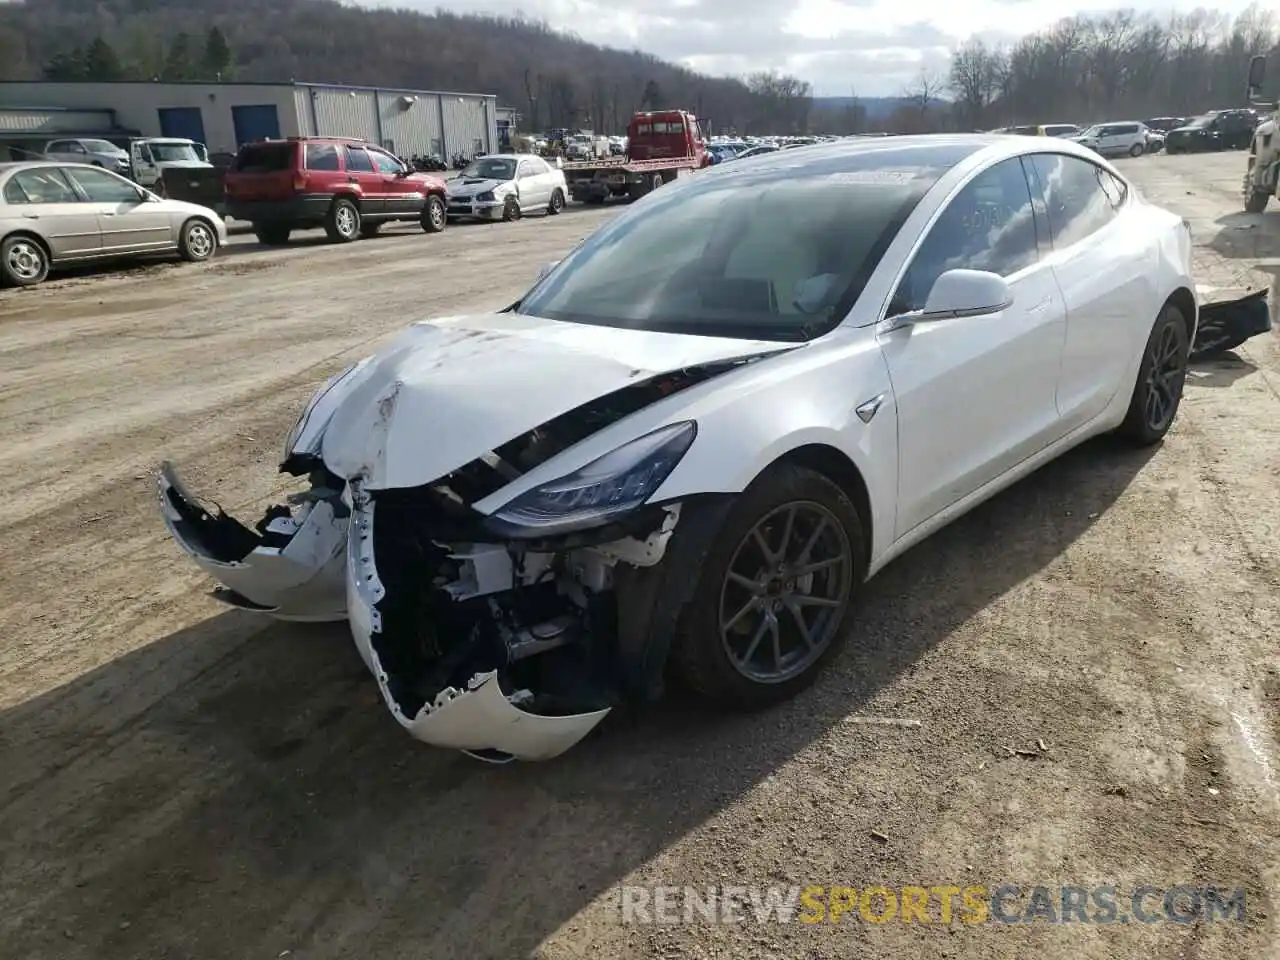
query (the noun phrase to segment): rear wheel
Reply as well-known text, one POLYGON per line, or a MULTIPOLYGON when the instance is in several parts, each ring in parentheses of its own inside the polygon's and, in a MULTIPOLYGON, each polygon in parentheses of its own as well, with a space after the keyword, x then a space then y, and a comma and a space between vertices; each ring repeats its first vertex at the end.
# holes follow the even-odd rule
POLYGON ((268 224, 254 224, 253 228, 255 236, 259 243, 269 246, 278 246, 288 244, 292 228, 286 225, 268 224))
POLYGON ((50 265, 49 257, 42 245, 30 236, 14 236, 5 239, 0 245, 0 285, 33 286, 45 280, 48 274, 50 265))
POLYGON ((326 234, 331 241, 342 243, 351 242, 361 234, 361 218, 359 210, 355 203, 346 198, 337 198, 332 203, 326 216, 324 227, 326 234))
POLYGON ((563 192, 557 187, 553 192, 547 210, 548 215, 557 215, 562 212, 565 206, 565 200, 563 192))
POLYGON ((435 194, 428 196, 420 221, 422 227, 425 232, 436 233, 443 231, 448 223, 444 199, 435 194))
POLYGON ((1251 191, 1246 195, 1244 206, 1246 212, 1251 213, 1261 213, 1265 211, 1270 199, 1270 195, 1264 191, 1251 191))
POLYGON ((205 219, 193 218, 184 223, 179 240, 179 252, 183 260, 191 262, 198 262, 206 260, 213 256, 217 249, 217 237, 212 226, 205 219))
POLYGON ((1143 154, 1144 150, 1144 145, 1140 143, 1136 143, 1129 149, 1129 155, 1132 157, 1137 157, 1143 154))
POLYGON ((1137 445, 1144 446, 1159 442, 1171 427, 1180 405, 1187 372, 1190 345, 1186 322, 1182 311, 1172 304, 1166 304, 1151 331, 1144 351, 1128 411, 1117 433, 1137 445))
POLYGON ((866 546, 861 521, 853 504, 840 487, 816 471, 782 463, 767 470, 738 497, 706 558, 695 594, 687 607, 672 655, 674 667, 688 685, 714 703, 732 709, 756 709, 786 700, 811 684, 845 639, 846 616, 865 571, 866 546))

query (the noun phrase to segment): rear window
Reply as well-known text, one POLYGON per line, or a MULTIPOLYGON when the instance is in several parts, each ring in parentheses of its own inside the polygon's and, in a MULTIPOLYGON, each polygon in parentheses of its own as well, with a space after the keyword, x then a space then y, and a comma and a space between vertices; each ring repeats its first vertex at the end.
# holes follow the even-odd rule
POLYGON ((321 171, 338 171, 340 167, 339 157, 337 148, 334 144, 322 143, 308 143, 305 150, 306 164, 307 169, 321 171))
POLYGON ((637 125, 636 135, 640 136, 659 135, 681 134, 685 131, 681 122, 645 122, 637 125))
POLYGON ((246 173, 272 173, 292 170, 294 158, 294 143, 263 143, 248 145, 242 147, 232 167, 235 172, 246 173))

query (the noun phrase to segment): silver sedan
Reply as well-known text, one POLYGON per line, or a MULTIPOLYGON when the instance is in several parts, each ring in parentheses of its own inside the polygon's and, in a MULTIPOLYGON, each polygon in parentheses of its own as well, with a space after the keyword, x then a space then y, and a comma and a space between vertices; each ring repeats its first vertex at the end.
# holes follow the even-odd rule
POLYGON ((163 198, 108 170, 84 164, 45 162, 0 163, 0 286, 31 286, 42 282, 52 269, 73 264, 155 254, 174 254, 193 263, 209 259, 227 240, 225 222, 215 211, 202 206, 163 198))

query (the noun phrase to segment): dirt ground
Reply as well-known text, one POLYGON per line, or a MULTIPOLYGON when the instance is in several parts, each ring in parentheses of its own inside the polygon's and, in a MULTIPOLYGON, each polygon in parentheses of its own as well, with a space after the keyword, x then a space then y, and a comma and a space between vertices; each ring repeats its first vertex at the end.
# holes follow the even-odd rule
MULTIPOLYGON (((11 494, 1 502, 0 642, 0 958, 47 958, 407 958, 769 957, 786 958, 1258 958, 1277 955, 1280 692, 1280 495, 1280 352, 1271 336, 1254 339, 1231 358, 1195 369, 1177 425, 1161 448, 1139 454, 1092 442, 992 501, 889 567, 868 590, 859 637, 814 689, 783 708, 751 718, 713 718, 677 698, 641 715, 618 718, 555 763, 492 767, 415 743, 388 717, 343 628, 275 626, 216 606, 203 579, 166 536, 154 506, 152 470, 166 456, 228 509, 253 513, 285 487, 275 472, 279 443, 314 384, 414 318, 501 304, 611 212, 575 210, 556 220, 452 228, 439 238, 404 229, 346 248, 315 244, 268 252, 241 238, 215 262, 84 274, 0 297, 0 414, 11 438, 0 451, 11 494), (1089 924, 867 922, 854 911, 839 923, 623 923, 621 886, 945 885, 1118 887, 1122 915, 1136 886, 1213 885, 1247 889, 1244 921, 1089 924), (863 724, 863 717, 906 719, 912 724, 863 724)), ((1145 193, 1192 220, 1204 283, 1272 285, 1280 267, 1280 213, 1236 215, 1243 154, 1126 161, 1145 193)))

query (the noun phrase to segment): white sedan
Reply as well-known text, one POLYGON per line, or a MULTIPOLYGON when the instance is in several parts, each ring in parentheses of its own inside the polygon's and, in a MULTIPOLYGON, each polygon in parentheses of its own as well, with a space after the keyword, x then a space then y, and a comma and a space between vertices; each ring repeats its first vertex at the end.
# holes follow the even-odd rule
POLYGON ((221 585, 225 602, 286 620, 345 619, 393 717, 418 739, 492 760, 550 758, 571 747, 621 702, 657 698, 669 665, 713 703, 745 710, 782 701, 808 686, 858 624, 859 587, 893 558, 979 503, 1089 437, 1112 431, 1139 445, 1159 442, 1177 415, 1198 315, 1187 224, 1139 197, 1119 172, 1091 151, 1058 139, 970 135, 847 140, 716 168, 657 190, 590 236, 506 311, 423 322, 323 386, 285 439, 281 470, 311 479, 309 492, 248 528, 195 498, 166 463, 159 475, 160 508, 173 536, 221 585))
POLYGON ((568 192, 564 171, 537 156, 521 154, 501 154, 479 157, 462 170, 457 177, 446 181, 447 215, 450 220, 466 219, 511 221, 529 213, 559 214, 566 205, 568 192))

